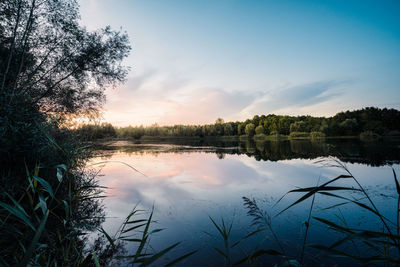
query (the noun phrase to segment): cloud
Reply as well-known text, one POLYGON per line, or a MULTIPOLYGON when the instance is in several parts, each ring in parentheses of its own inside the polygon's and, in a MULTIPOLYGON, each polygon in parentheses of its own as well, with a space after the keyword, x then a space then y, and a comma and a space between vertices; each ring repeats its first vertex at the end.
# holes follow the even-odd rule
POLYGON ((173 124, 177 123, 190 124, 194 123, 198 124, 213 123, 219 116, 227 120, 233 120, 237 112, 241 110, 254 101, 254 95, 241 92, 228 92, 220 88, 198 88, 193 91, 186 97, 186 101, 182 102, 175 102, 174 107, 165 113, 160 119, 164 124, 173 124))
POLYGON ((104 111, 104 119, 120 126, 130 125, 149 125, 155 123, 162 125, 179 124, 197 124, 212 123, 219 117, 226 119, 235 118, 236 113, 244 108, 254 101, 255 95, 244 92, 230 92, 218 87, 202 87, 197 85, 192 81, 175 73, 161 73, 156 70, 150 70, 130 78, 125 84, 116 89, 108 89, 106 93, 107 95, 107 102, 104 111))
POLYGON ((333 80, 328 81, 322 81, 301 85, 284 88, 269 92, 265 92, 262 94, 252 103, 240 112, 243 115, 265 114, 277 112, 285 110, 295 109, 309 107, 331 100, 343 94, 343 86, 349 85, 349 81, 333 80))
POLYGON ((134 76, 128 80, 127 85, 126 83, 125 88, 133 91, 138 90, 147 82, 157 73, 157 70, 155 69, 149 69, 147 70, 141 74, 134 76))
POLYGON ((210 87, 199 86, 193 81, 174 73, 160 72, 153 68, 130 78, 127 83, 117 89, 111 89, 107 90, 108 101, 105 108, 104 119, 118 126, 137 125, 149 125, 155 123, 162 125, 185 124, 202 124, 213 123, 219 116, 226 121, 244 120, 258 114, 265 114, 272 113, 294 115, 299 115, 305 113, 314 115, 323 113, 330 108, 335 113, 333 105, 325 105, 328 100, 331 104, 339 96, 343 94, 345 87, 351 82, 336 80, 322 81, 271 90, 259 91, 240 91, 228 90, 222 87, 210 87))

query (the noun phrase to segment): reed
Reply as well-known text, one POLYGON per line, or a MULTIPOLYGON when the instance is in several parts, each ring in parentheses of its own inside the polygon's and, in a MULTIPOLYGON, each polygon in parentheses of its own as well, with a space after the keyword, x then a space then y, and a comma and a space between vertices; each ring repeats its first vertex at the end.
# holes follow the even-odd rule
MULTIPOLYGON (((256 246, 246 253, 239 245, 243 242, 249 238, 258 234, 266 230, 266 229, 262 226, 238 239, 235 243, 231 241, 231 234, 233 223, 233 219, 230 223, 226 223, 222 217, 221 220, 221 224, 217 224, 215 220, 211 217, 209 217, 218 234, 217 235, 222 239, 223 243, 223 248, 213 247, 216 252, 222 256, 225 262, 225 266, 237 266, 239 265, 252 266, 256 263, 258 258, 263 255, 268 255, 284 257, 286 256, 283 253, 276 250, 270 249, 260 249, 256 246), (232 259, 232 250, 239 249, 244 255, 239 259, 232 259)), ((207 235, 214 236, 211 233, 205 232, 207 235)), ((247 199, 249 202, 253 202, 251 200, 247 199)), ((263 223, 259 224, 262 225, 263 223)), ((257 222, 258 225, 258 219, 257 222)), ((279 242, 279 240, 276 241, 279 242)))
MULTIPOLYGON (((320 185, 320 177, 315 187, 298 188, 290 191, 280 198, 275 205, 279 203, 286 195, 298 193, 302 194, 299 198, 280 211, 277 216, 281 215, 289 209, 306 201, 311 200, 305 225, 305 230, 301 247, 298 258, 286 254, 284 245, 273 227, 273 217, 268 212, 261 209, 255 200, 243 196, 244 206, 248 210, 247 214, 253 218, 251 226, 256 226, 259 231, 253 234, 262 234, 265 230, 270 234, 278 250, 267 249, 268 253, 260 253, 264 250, 253 249, 252 256, 237 263, 244 264, 249 264, 249 259, 256 259, 263 255, 280 256, 286 260, 281 264, 285 266, 303 266, 306 251, 312 249, 322 252, 325 256, 346 258, 353 261, 368 265, 391 266, 400 264, 400 184, 395 171, 392 167, 393 178, 397 197, 397 205, 392 209, 394 213, 390 216, 382 214, 370 194, 359 181, 342 162, 334 158, 315 162, 322 163, 326 167, 334 167, 343 170, 342 174, 320 185), (358 221, 354 226, 348 225, 346 220, 339 208, 346 205, 351 205, 357 210, 365 211, 377 219, 380 224, 379 231, 358 227, 358 221), (308 244, 308 236, 314 223, 321 224, 338 234, 338 239, 330 245, 322 244, 308 244), (335 214, 339 221, 313 215, 313 210, 317 202, 317 195, 320 197, 338 199, 339 203, 320 209, 325 211, 330 210, 333 215, 335 210, 341 214, 335 214), (343 179, 354 181, 355 186, 335 185, 343 179), (362 196, 357 198, 347 196, 347 192, 356 192, 362 196), (354 253, 348 250, 348 246, 352 246, 354 253), (394 221, 388 218, 396 218, 394 221)), ((316 260, 323 262, 323 258, 317 255, 316 260)))
MULTIPOLYGON (((143 218, 144 210, 139 210, 136 206, 125 219, 115 235, 111 236, 97 223, 89 222, 79 214, 75 213, 73 206, 81 204, 76 201, 98 201, 102 196, 101 186, 85 184, 73 192, 72 185, 68 187, 68 192, 65 199, 59 199, 60 184, 67 178, 65 165, 55 166, 58 183, 56 188, 39 176, 39 166, 32 172, 27 171, 28 185, 20 199, 16 200, 10 195, 6 193, 11 203, 0 202, 1 212, 1 218, 0 225, 2 233, 6 232, 18 245, 20 249, 2 246, 0 253, 0 266, 80 266, 107 266, 113 263, 123 260, 124 264, 132 266, 148 266, 158 261, 163 260, 163 256, 178 246, 180 242, 175 243, 158 252, 150 252, 148 248, 151 236, 165 229, 151 229, 154 208, 147 218, 143 218), (93 230, 97 230, 109 242, 101 251, 97 245, 88 250, 84 248, 87 243, 87 234, 93 230), (126 254, 120 254, 127 243, 136 243, 136 251, 130 251, 126 254), (56 224, 56 230, 49 222, 49 216, 53 218, 51 224, 56 224), (31 205, 25 205, 28 198, 31 205)), ((166 266, 171 266, 184 260, 197 251, 192 251, 163 264, 166 266)))
POLYGON ((380 212, 372 197, 359 181, 342 162, 336 159, 332 158, 328 160, 318 161, 325 164, 324 166, 340 168, 345 173, 325 183, 314 187, 300 188, 287 192, 290 193, 304 193, 301 197, 280 212, 280 214, 292 207, 312 198, 312 203, 310 213, 314 204, 314 200, 317 194, 322 196, 336 199, 343 202, 324 208, 325 211, 345 205, 352 205, 357 209, 365 211, 377 218, 381 225, 379 228, 382 231, 375 231, 347 225, 344 218, 338 222, 325 218, 309 215, 308 219, 306 236, 311 219, 326 226, 342 236, 332 244, 328 246, 324 244, 308 244, 304 243, 303 249, 307 247, 317 249, 326 253, 327 256, 336 257, 342 257, 366 264, 371 264, 394 265, 400 264, 400 244, 399 227, 400 187, 395 170, 392 170, 397 196, 397 205, 394 209, 394 218, 396 218, 396 222, 394 222, 386 216, 380 212), (350 179, 355 183, 356 187, 344 186, 346 187, 333 185, 343 179, 350 179), (362 197, 358 199, 347 197, 341 193, 355 191, 361 193, 362 197), (344 249, 346 244, 352 244, 356 249, 356 254, 350 252, 344 249), (368 251, 359 251, 363 248, 368 248, 368 251))

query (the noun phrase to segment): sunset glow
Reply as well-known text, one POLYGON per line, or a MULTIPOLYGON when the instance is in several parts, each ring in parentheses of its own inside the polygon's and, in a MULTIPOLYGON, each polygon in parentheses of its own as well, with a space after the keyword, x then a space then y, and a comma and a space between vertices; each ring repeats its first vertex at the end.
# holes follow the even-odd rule
POLYGON ((258 114, 274 114, 328 116, 344 110, 352 110, 368 106, 400 108, 400 21, 398 17, 400 6, 397 1, 325 1, 321 2, 309 1, 259 1, 251 3, 244 1, 113 1, 80 0, 82 23, 92 30, 109 24, 115 29, 122 27, 129 35, 133 50, 126 62, 132 68, 126 83, 107 91, 108 101, 104 108, 104 120, 120 126, 158 123, 160 125, 213 123, 218 116, 228 121, 244 120, 258 114))

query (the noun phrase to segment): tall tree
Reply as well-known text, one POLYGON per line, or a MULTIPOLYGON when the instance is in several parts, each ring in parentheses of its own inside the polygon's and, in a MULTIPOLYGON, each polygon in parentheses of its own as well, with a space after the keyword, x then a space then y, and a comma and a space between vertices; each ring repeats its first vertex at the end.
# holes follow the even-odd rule
POLYGON ((79 24, 78 3, 74 0, 9 0, 0 2, 0 92, 9 95, 11 103, 16 96, 25 96, 34 104, 38 104, 43 112, 74 113, 86 113, 97 109, 104 102, 104 91, 107 86, 113 85, 124 80, 129 69, 121 64, 122 59, 126 57, 131 49, 129 43, 127 34, 119 31, 114 31, 107 27, 91 32, 79 24))

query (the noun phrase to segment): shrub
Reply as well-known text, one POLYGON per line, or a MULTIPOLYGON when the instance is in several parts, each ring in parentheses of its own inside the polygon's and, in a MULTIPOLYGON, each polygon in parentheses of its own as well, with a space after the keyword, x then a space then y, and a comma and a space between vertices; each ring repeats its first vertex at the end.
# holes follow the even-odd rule
POLYGON ((258 134, 254 135, 253 139, 254 138, 256 140, 265 140, 266 139, 266 135, 262 133, 263 134, 258 134))
POLYGON ((253 136, 255 132, 255 125, 252 123, 250 123, 246 125, 245 130, 246 135, 251 136, 253 136))
POLYGON ((255 130, 256 135, 263 134, 265 133, 265 130, 263 126, 261 125, 260 125, 256 127, 255 130))
POLYGON ((365 131, 360 134, 360 139, 366 141, 370 141, 378 139, 381 137, 380 135, 371 131, 365 131))
POLYGON ((316 139, 325 138, 325 134, 321 132, 311 132, 310 135, 311 139, 316 139))
POLYGON ((55 265, 69 265, 77 261, 83 256, 85 245, 85 237, 84 232, 88 232, 89 227, 98 227, 105 217, 97 197, 92 197, 98 192, 93 173, 84 170, 85 163, 91 152, 83 148, 72 132, 59 127, 57 120, 40 112, 38 106, 32 103, 22 95, 14 96, 11 105, 9 96, 0 93, 0 153, 1 163, 0 180, 2 187, 0 194, 0 215, 2 222, 0 226, 0 265, 25 266, 34 260, 33 266, 45 265, 44 262, 51 262, 55 265), (81 227, 75 227, 78 223, 81 227))
POLYGON ((291 138, 305 138, 310 136, 310 133, 306 132, 291 132, 289 136, 291 138))

